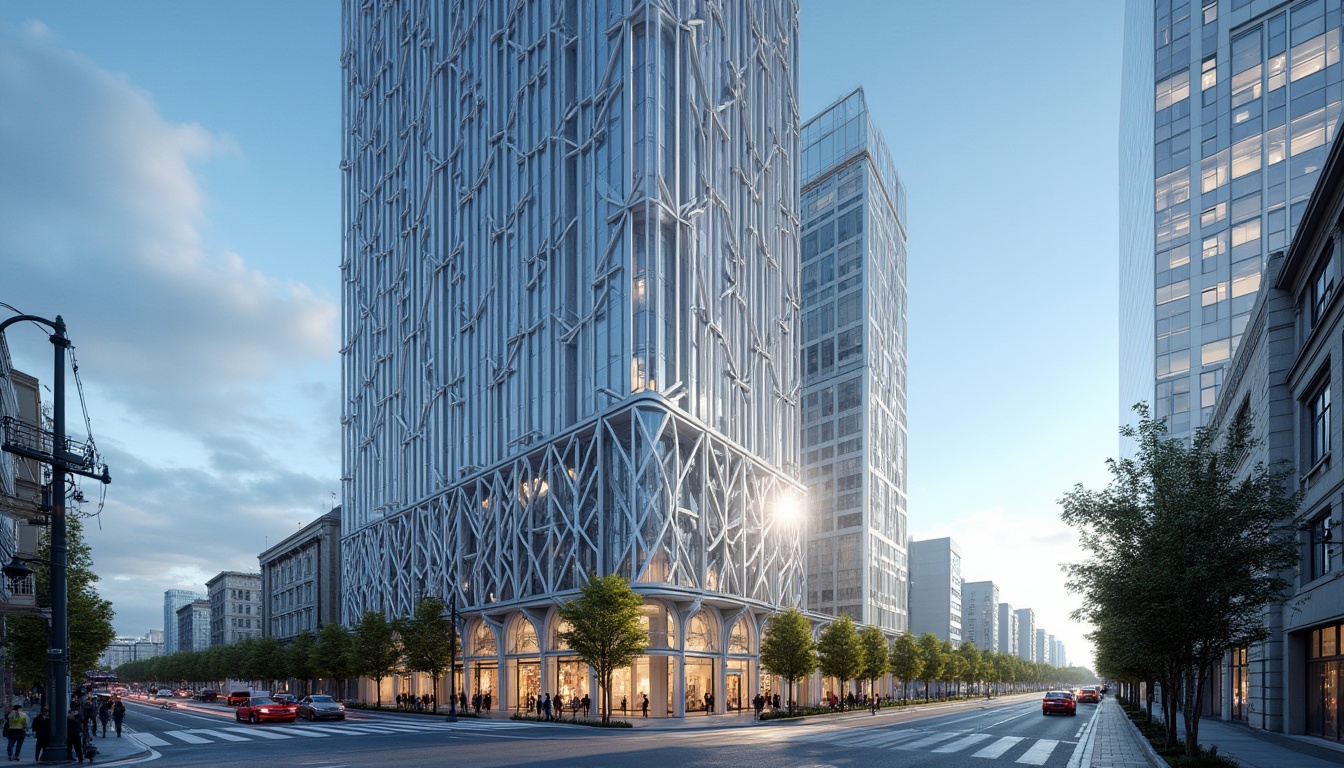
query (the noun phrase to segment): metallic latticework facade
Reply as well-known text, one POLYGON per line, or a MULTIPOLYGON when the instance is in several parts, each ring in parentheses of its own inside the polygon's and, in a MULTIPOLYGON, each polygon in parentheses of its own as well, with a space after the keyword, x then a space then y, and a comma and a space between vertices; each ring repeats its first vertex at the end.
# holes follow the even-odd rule
POLYGON ((592 572, 626 575, 670 624, 664 648, 669 712, 681 713, 692 690, 689 652, 704 650, 715 665, 705 688, 723 691, 733 649, 748 654, 768 610, 803 601, 802 531, 774 514, 799 491, 797 422, 797 7, 793 0, 746 4, 665 0, 409 1, 347 4, 344 15, 343 494, 344 620, 371 608, 405 616, 418 596, 432 593, 466 607, 470 688, 494 689, 500 705, 522 705, 536 659, 548 684, 564 667, 553 637, 555 600, 592 572))

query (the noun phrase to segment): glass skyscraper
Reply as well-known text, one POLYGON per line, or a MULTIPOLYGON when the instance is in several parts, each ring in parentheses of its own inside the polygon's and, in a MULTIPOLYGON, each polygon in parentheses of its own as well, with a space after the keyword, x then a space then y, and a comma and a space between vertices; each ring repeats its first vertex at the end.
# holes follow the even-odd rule
POLYGON ((883 137, 871 119, 861 89, 851 92, 806 123, 802 129, 802 270, 803 464, 808 493, 808 607, 821 613, 849 615, 857 621, 897 632, 908 629, 908 565, 906 547, 907 342, 906 231, 905 191, 883 137))
POLYGON ((198 600, 204 600, 208 597, 205 593, 179 589, 165 590, 163 604, 164 616, 163 641, 165 654, 170 654, 182 650, 192 650, 178 647, 178 610, 184 606, 189 605, 198 600))
POLYGON ((558 638, 557 601, 572 596, 589 573, 624 575, 643 596, 651 649, 616 677, 615 700, 637 705, 647 693, 654 716, 743 704, 764 685, 756 660, 761 626, 770 612, 804 600, 798 424, 798 216, 797 5, 791 0, 719 5, 631 0, 349 2, 344 9, 343 492, 344 622, 370 609, 405 616, 423 594, 454 601, 463 621, 465 663, 457 687, 469 695, 489 692, 497 708, 525 707, 533 695, 596 696, 589 673, 558 638))
POLYGON ((1287 245, 1310 196, 1338 122, 1341 101, 1340 0, 1128 0, 1121 133, 1121 420, 1129 420, 1129 406, 1141 399, 1152 404, 1154 415, 1167 418, 1172 435, 1185 436, 1209 421, 1225 369, 1239 343, 1260 286, 1268 254, 1287 245))

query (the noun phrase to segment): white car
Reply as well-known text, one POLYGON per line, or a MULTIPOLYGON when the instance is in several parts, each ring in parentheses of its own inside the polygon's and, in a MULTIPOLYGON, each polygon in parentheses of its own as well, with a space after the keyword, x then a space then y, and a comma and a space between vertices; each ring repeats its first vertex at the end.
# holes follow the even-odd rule
POLYGON ((172 698, 174 695, 173 691, 165 688, 166 689, 158 689, 155 694, 155 698, 172 698))

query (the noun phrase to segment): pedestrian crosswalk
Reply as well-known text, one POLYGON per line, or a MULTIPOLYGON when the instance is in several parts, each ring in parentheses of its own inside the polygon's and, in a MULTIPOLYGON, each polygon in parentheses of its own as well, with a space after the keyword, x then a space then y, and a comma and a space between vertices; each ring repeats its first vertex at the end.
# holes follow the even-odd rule
POLYGON ((782 732, 763 729, 753 734, 756 738, 815 744, 834 744, 846 746, 939 754, 965 753, 974 758, 991 759, 1005 759, 1021 765, 1044 766, 1057 751, 1063 753, 1078 742, 1050 739, 1034 739, 1018 736, 998 736, 994 734, 957 731, 942 732, 917 729, 881 729, 871 732, 867 729, 857 730, 853 728, 829 728, 824 730, 802 729, 782 732))
POLYGON ((149 732, 133 732, 129 736, 148 748, 230 742, 266 741, 309 738, 325 738, 347 736, 367 736, 404 733, 422 733, 470 730, 477 731, 500 730, 530 727, 527 723, 493 720, 464 720, 455 723, 435 722, 390 722, 386 721, 366 722, 343 721, 338 724, 275 724, 170 730, 149 732))

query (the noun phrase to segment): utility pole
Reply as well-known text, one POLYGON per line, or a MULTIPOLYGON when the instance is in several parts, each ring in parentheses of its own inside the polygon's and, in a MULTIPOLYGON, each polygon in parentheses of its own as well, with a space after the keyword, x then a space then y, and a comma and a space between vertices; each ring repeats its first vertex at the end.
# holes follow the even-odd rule
MULTIPOLYGON (((40 426, 30 446, 7 440, 2 450, 46 463, 52 472, 50 545, 49 576, 51 607, 47 654, 47 704, 51 713, 50 742, 58 750, 66 744, 68 708, 71 696, 67 571, 68 567, 67 526, 65 502, 67 474, 81 474, 109 484, 111 480, 106 465, 98 475, 91 451, 74 453, 66 436, 65 394, 65 358, 70 345, 63 319, 58 315, 54 321, 31 315, 18 315, 0 322, 0 336, 11 325, 23 321, 31 321, 51 328, 53 332, 49 337, 54 350, 53 401, 53 426, 49 451, 44 451, 40 426)), ((5 568, 6 575, 28 570, 16 561, 5 568)))

